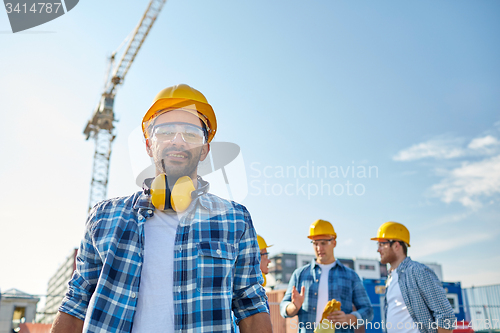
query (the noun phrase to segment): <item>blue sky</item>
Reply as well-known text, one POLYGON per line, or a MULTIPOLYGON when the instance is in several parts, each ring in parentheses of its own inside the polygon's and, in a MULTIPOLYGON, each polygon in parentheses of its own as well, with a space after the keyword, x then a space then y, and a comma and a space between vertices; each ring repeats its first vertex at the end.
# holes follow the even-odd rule
MULTIPOLYGON (((380 224, 393 219, 406 225, 411 233, 410 255, 416 260, 441 263, 446 281, 461 281, 464 286, 500 283, 500 195, 500 4, 496 1, 427 1, 409 2, 387 1, 255 1, 240 4, 232 1, 170 0, 165 6, 116 97, 115 108, 118 120, 111 161, 108 196, 123 196, 137 190, 129 155, 129 139, 158 91, 177 83, 187 83, 203 92, 216 111, 219 129, 214 141, 238 143, 245 164, 248 193, 242 203, 248 207, 257 230, 272 245, 271 252, 313 252, 306 237, 310 223, 319 218, 331 221, 339 235, 336 256, 378 258, 373 238, 380 224), (353 168, 379 171, 365 178, 347 173, 336 178, 312 176, 312 165, 330 170, 353 168), (276 174, 281 168, 290 170, 308 166, 309 177, 276 174), (323 184, 343 194, 312 193, 323 184), (358 188, 358 194, 348 195, 347 182, 358 188), (263 182, 275 190, 266 195, 263 182)), ((44 294, 49 278, 82 237, 88 201, 93 151, 92 141, 85 141, 82 131, 99 99, 108 57, 138 23, 148 1, 81 1, 72 11, 49 23, 12 35, 6 13, 0 10, 0 112, 0 156, 1 202, 0 290, 14 287, 30 293, 44 294)))

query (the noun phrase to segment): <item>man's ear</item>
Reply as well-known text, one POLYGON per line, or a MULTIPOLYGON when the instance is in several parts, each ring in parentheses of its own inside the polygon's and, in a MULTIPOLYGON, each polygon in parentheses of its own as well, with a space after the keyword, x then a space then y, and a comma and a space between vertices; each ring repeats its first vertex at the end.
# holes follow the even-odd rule
POLYGON ((208 154, 210 150, 210 145, 211 144, 207 143, 205 144, 204 144, 202 149, 200 157, 200 161, 204 161, 208 155, 208 154))
POLYGON ((335 248, 337 244, 336 239, 337 238, 333 239, 332 243, 333 241, 333 248, 335 248))
POLYGON ((397 252, 401 251, 401 253, 403 253, 403 249, 401 244, 397 241, 394 241, 394 243, 392 243, 391 248, 393 244, 394 246, 393 251, 397 251, 397 252))
POLYGON ((151 148, 151 144, 150 139, 146 139, 146 149, 147 153, 150 157, 154 157, 153 156, 151 148))

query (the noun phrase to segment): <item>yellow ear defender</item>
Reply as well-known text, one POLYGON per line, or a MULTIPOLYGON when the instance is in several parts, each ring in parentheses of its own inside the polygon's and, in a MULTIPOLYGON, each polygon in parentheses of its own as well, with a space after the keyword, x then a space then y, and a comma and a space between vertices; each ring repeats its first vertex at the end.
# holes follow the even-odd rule
POLYGON ((183 212, 188 208, 194 198, 201 196, 207 192, 209 184, 198 177, 201 186, 197 191, 195 188, 192 179, 188 176, 180 177, 176 182, 171 191, 169 187, 166 174, 162 173, 153 179, 146 179, 143 186, 145 194, 151 195, 151 202, 158 210, 166 210, 171 208, 177 212, 183 212))

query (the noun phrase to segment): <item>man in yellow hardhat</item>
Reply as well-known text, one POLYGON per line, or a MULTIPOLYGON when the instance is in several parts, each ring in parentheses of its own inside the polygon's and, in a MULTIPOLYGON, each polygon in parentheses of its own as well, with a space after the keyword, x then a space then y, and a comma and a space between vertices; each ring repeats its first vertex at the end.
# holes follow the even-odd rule
POLYGON ((126 197, 103 200, 91 210, 77 257, 77 266, 51 332, 131 332, 135 333, 156 332, 233 332, 233 315, 242 332, 272 332, 262 275, 259 266, 259 251, 256 233, 246 207, 208 193, 208 183, 198 176, 198 163, 207 157, 217 126, 214 111, 203 94, 190 86, 182 84, 164 89, 157 95, 142 121, 147 153, 153 158, 157 178, 146 180, 143 190, 126 197))
POLYGON ((410 245, 410 234, 408 230, 403 224, 391 221, 381 225, 377 232, 377 236, 370 239, 377 241, 382 264, 390 263, 390 274, 386 281, 386 292, 384 300, 384 321, 388 333, 398 332, 419 333, 417 332, 432 333, 437 332, 441 333, 452 332, 455 316, 441 283, 435 273, 427 266, 411 260, 407 255, 407 250, 410 245))
POLYGON ((311 224, 308 237, 312 243, 316 258, 312 263, 297 269, 291 277, 287 291, 280 305, 280 311, 283 317, 291 317, 298 315, 298 327, 300 333, 312 333, 316 327, 322 327, 322 321, 323 311, 328 302, 334 299, 342 304, 340 310, 334 311, 327 316, 329 326, 340 332, 354 332, 357 320, 370 321, 373 317, 373 310, 367 294, 359 277, 353 270, 345 266, 339 261, 335 259, 334 250, 337 244, 337 235, 330 222, 323 220, 318 220, 311 224), (355 305, 356 311, 352 310, 355 305))
POLYGON ((264 280, 262 286, 266 287, 266 281, 267 281, 266 276, 269 272, 268 264, 271 262, 269 258, 269 253, 267 252, 267 248, 271 247, 273 245, 267 245, 266 240, 265 242, 264 238, 259 235, 257 235, 258 244, 259 246, 261 259, 260 266, 264 280))

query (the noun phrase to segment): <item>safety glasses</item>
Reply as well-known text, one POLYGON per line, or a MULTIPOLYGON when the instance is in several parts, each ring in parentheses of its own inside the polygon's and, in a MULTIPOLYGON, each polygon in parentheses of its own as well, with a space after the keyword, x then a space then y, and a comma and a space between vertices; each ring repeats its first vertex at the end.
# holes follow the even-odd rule
POLYGON ((152 138, 159 142, 170 142, 174 140, 178 134, 180 134, 184 142, 190 144, 205 144, 205 132, 201 127, 188 123, 178 122, 173 123, 167 123, 155 125, 152 132, 152 138))
POLYGON ((312 243, 314 247, 319 246, 325 246, 330 244, 333 239, 334 238, 329 238, 331 239, 327 239, 313 240, 310 242, 312 243))
POLYGON ((393 246, 391 245, 396 241, 391 240, 390 241, 380 242, 377 243, 378 248, 385 247, 385 245, 389 244, 389 246, 393 246))

